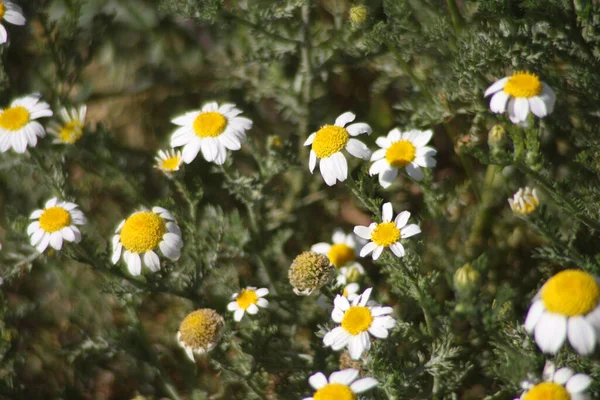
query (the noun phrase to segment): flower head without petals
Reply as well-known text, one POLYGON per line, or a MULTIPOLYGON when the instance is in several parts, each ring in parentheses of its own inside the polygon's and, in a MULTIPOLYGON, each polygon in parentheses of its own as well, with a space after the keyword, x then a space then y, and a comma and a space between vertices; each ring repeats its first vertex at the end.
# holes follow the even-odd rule
POLYGON ((329 283, 335 274, 335 269, 331 264, 327 256, 314 252, 303 252, 295 258, 288 272, 288 277, 294 291, 298 295, 309 295, 329 283))
POLYGON ((183 347, 191 361, 194 361, 194 354, 202 354, 211 350, 216 346, 222 335, 225 324, 224 319, 215 311, 211 309, 200 309, 191 313, 181 322, 177 337, 178 344, 183 347))

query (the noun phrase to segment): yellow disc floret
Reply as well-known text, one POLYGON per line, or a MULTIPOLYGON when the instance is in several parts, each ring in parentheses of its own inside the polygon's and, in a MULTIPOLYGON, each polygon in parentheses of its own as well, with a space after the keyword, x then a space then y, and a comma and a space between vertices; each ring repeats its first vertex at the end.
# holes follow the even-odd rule
POLYGON ((373 318, 370 311, 367 307, 359 306, 352 306, 345 312, 342 321, 341 326, 348 332, 352 335, 356 335, 367 330, 371 325, 373 321, 373 318))
POLYGON ((253 290, 247 289, 249 290, 242 290, 239 294, 236 299, 236 301, 239 307, 244 310, 248 309, 252 304, 256 304, 258 299, 258 297, 255 291, 253 290))
POLYGON ((406 140, 401 140, 394 143, 387 149, 386 154, 386 159, 391 166, 398 168, 403 167, 407 165, 413 161, 416 157, 416 148, 410 141, 406 140))
POLYGON ((179 166, 181 161, 181 157, 171 157, 162 161, 161 166, 164 170, 171 171, 172 171, 176 170, 179 166))
POLYGON ((61 207, 52 207, 44 210, 39 219, 40 227, 46 232, 52 233, 60 230, 65 227, 69 226, 71 222, 71 217, 68 211, 67 211, 61 207))
POLYGON ((15 131, 19 130, 25 126, 29 122, 30 118, 30 114, 28 110, 21 106, 17 106, 11 108, 5 109, 0 115, 0 128, 10 131, 15 131))
POLYGON ((223 318, 215 311, 211 309, 199 309, 189 314, 182 322, 179 329, 179 340, 185 345, 195 350, 207 351, 213 348, 220 337, 224 324, 223 318))
POLYGON ((312 144, 312 149, 316 154, 318 158, 326 158, 344 149, 349 139, 349 132, 344 128, 331 125, 325 125, 318 131, 317 131, 312 144))
POLYGON ((355 260, 356 256, 355 251, 352 247, 342 243, 332 245, 327 255, 332 265, 333 265, 337 268, 340 268, 344 266, 348 263, 355 260))
POLYGON ((316 392, 313 396, 314 400, 355 400, 356 398, 355 394, 351 390, 348 386, 336 383, 332 383, 324 386, 316 392))
POLYGON ((4 16, 6 11, 6 7, 3 2, 0 1, 0 18, 1 20, 4 16))
POLYGON ((528 72, 520 71, 513 74, 506 83, 503 90, 512 97, 521 98, 529 98, 541 94, 543 88, 541 82, 537 76, 528 72))
POLYGON ((197 116, 193 123, 193 129, 195 133, 198 137, 204 138, 211 137, 216 137, 223 133, 227 125, 227 119, 221 114, 217 112, 203 112, 197 116))
POLYGON ((525 394, 523 400, 570 400, 571 397, 567 390, 561 385, 554 383, 548 382, 544 382, 535 386, 525 394))
POLYGON ((73 144, 80 139, 83 134, 82 125, 80 121, 71 121, 63 126, 60 130, 59 135, 60 139, 65 143, 73 144))
POLYGON ((129 217, 123 226, 121 233, 121 242, 126 249, 135 253, 143 253, 147 251, 155 249, 161 241, 165 233, 165 222, 159 215, 152 212, 139 212, 129 217))
POLYGON ((596 308, 600 303, 600 287, 593 276, 585 272, 578 270, 565 270, 555 275, 549 279, 542 289, 541 294, 544 305, 547 310, 551 312, 567 316, 574 316, 587 314, 596 308))
POLYGON ((389 246, 399 240, 401 236, 400 230, 396 227, 395 223, 391 222, 383 222, 385 223, 378 224, 374 230, 371 238, 373 242, 380 246, 389 246))

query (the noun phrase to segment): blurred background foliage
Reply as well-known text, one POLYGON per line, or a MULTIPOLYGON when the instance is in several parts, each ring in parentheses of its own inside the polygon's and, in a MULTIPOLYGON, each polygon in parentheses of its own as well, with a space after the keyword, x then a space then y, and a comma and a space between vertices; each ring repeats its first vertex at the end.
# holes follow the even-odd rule
MULTIPOLYGON (((350 365, 347 355, 323 349, 320 336, 329 322, 329 312, 318 307, 316 297, 296 298, 286 278, 291 259, 318 241, 329 241, 333 228, 368 224, 378 215, 382 199, 411 212, 424 230, 400 262, 387 255, 376 263, 364 261, 367 272, 363 287, 374 285, 377 301, 394 306, 399 325, 389 340, 376 342, 362 371, 383 384, 368 396, 377 399, 511 399, 518 396, 520 380, 540 374, 545 360, 520 325, 534 294, 548 277, 561 269, 577 267, 598 274, 600 217, 600 97, 600 5, 591 0, 367 0, 353 4, 345 0, 30 0, 20 2, 28 21, 25 27, 8 26, 10 44, 2 46, 1 103, 37 91, 54 107, 88 104, 88 117, 84 137, 73 146, 52 145, 48 138, 24 155, 0 154, 0 275, 3 280, 0 292, 0 398, 13 399, 184 399, 294 399, 310 396, 307 377, 318 370, 329 372, 350 365), (348 109, 374 128, 368 144, 394 127, 433 129, 438 165, 420 184, 402 175, 390 189, 382 190, 368 173, 367 163, 353 162, 350 180, 330 188, 308 172, 308 154, 302 143, 309 134, 348 109), (246 145, 219 168, 199 158, 170 180, 153 167, 155 152, 167 146, 174 127, 169 120, 210 100, 235 102, 254 123, 246 145), (173 211, 184 231, 184 254, 178 263, 166 263, 158 274, 133 279, 122 266, 109 264, 109 242, 117 223, 141 206, 162 205, 173 211), (492 115, 482 94, 490 83, 519 69, 537 73, 559 94, 554 114, 528 129, 513 127, 504 115, 492 115), (81 245, 40 255, 27 243, 27 217, 54 194, 78 203, 89 218, 81 245), (200 307, 212 307, 225 316, 229 329, 219 348, 191 364, 174 339, 184 315, 200 307), (237 325, 225 308, 231 294, 248 285, 270 288, 271 309, 237 325), (525 183, 538 188, 543 206, 526 218, 515 217, 506 200, 525 183), (453 284, 454 271, 469 263, 480 275, 465 287, 453 284), (488 141, 488 132, 496 124, 507 135, 501 142, 488 141), (364 6, 367 13, 351 14, 351 7, 364 6)), ((594 376, 592 398, 600 396, 599 357, 581 358, 565 347, 554 360, 594 376)), ((324 293, 331 298, 337 289, 330 287, 324 293)))

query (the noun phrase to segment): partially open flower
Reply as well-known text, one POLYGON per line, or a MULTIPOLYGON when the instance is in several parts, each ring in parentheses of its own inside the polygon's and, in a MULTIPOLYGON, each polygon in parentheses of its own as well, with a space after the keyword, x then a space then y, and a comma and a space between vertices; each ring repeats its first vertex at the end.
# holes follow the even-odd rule
POLYGON ((516 213, 523 215, 530 214, 540 205, 536 189, 532 190, 529 186, 524 188, 520 188, 514 195, 513 198, 508 200, 510 206, 512 210, 516 213))
POLYGON ((222 335, 225 326, 224 319, 215 311, 211 309, 199 309, 189 314, 181 323, 177 337, 177 341, 184 349, 190 360, 194 361, 194 354, 203 354, 211 350, 216 346, 222 335))
POLYGON ((290 283, 293 287, 294 292, 298 295, 309 295, 324 286, 332 279, 335 274, 335 268, 330 264, 330 260, 326 255, 313 252, 304 252, 297 256, 292 263, 288 273, 290 283))

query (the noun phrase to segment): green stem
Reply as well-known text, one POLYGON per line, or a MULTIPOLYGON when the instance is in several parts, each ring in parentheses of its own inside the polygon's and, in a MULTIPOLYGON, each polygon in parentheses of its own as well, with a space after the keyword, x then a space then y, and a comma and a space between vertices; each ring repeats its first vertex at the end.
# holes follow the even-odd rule
POLYGON ((446 2, 451 18, 455 33, 459 33, 462 29, 463 23, 463 18, 455 1, 456 0, 446 0, 446 2))
POLYGON ((300 158, 304 160, 307 154, 307 148, 303 145, 310 133, 311 112, 312 92, 312 85, 313 75, 311 55, 312 45, 310 34, 310 22, 311 0, 306 0, 301 9, 302 27, 301 62, 301 72, 303 76, 302 97, 303 113, 300 125, 300 134, 298 146, 300 158))
MULTIPOLYGON (((482 198, 481 191, 474 172, 472 163, 470 159, 466 157, 459 151, 455 151, 471 183, 471 187, 478 201, 481 202, 482 198)), ((457 135, 453 127, 450 122, 443 123, 444 129, 448 136, 451 140, 455 148, 457 143, 458 139, 457 135)))

